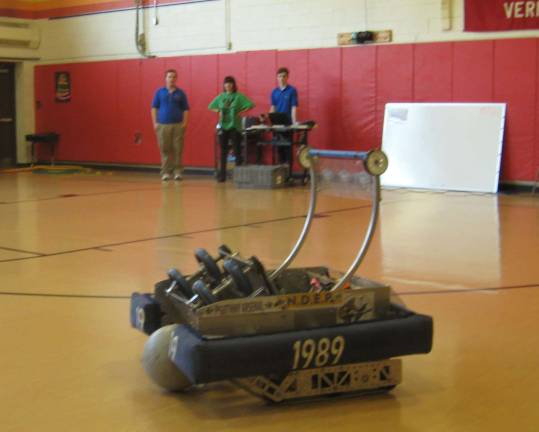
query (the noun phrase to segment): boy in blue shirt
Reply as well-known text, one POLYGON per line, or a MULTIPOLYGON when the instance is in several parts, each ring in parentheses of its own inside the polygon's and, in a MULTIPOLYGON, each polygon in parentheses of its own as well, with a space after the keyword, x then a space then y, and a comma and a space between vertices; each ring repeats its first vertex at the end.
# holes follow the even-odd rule
POLYGON ((185 93, 176 86, 177 74, 175 69, 170 69, 165 72, 165 79, 166 85, 156 91, 152 104, 151 115, 153 124, 158 140, 161 156, 161 170, 162 180, 167 182, 173 175, 175 180, 182 180, 182 155, 185 130, 188 122, 189 106, 185 93))
MULTIPOLYGON (((289 70, 284 67, 280 67, 277 72, 277 78, 278 86, 271 92, 271 105, 270 112, 286 113, 289 117, 291 124, 297 123, 297 119, 296 115, 298 103, 298 96, 296 88, 288 84, 289 70)), ((278 148, 279 157, 280 163, 288 163, 292 158, 292 145, 286 147, 282 146, 278 148)), ((291 134, 287 136, 292 140, 292 136, 291 134)))

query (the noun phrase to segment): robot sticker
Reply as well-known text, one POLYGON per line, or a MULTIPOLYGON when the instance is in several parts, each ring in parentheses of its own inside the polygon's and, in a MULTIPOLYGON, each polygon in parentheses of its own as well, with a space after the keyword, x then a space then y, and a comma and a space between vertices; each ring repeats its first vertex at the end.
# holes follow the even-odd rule
POLYGON ((344 305, 339 308, 337 312, 337 319, 339 323, 352 323, 363 320, 374 319, 374 300, 372 296, 366 295, 356 296, 352 297, 345 302, 344 305))

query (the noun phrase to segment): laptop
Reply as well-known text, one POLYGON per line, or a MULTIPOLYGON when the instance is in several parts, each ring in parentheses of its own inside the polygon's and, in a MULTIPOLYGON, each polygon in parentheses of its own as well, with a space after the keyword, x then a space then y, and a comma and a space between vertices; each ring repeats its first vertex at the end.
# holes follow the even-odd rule
POLYGON ((271 125, 273 125, 288 126, 292 124, 290 117, 287 113, 274 112, 268 114, 271 125))

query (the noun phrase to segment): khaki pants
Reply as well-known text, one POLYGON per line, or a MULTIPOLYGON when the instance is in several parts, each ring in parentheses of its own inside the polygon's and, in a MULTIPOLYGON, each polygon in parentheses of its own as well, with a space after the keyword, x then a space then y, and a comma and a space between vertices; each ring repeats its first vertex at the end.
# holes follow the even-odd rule
POLYGON ((184 129, 179 122, 172 124, 158 124, 156 131, 161 157, 161 175, 166 174, 181 174, 183 168, 182 163, 182 157, 184 137, 184 129))

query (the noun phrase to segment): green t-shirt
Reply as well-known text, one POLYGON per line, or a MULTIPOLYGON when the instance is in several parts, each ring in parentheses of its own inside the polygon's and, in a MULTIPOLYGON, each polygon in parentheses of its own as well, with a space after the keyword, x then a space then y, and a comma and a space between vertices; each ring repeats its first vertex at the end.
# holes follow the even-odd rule
POLYGON ((213 110, 217 109, 221 113, 220 120, 220 124, 221 128, 226 130, 234 128, 241 131, 241 119, 238 113, 254 107, 254 103, 241 93, 238 92, 234 93, 229 93, 223 92, 216 97, 209 105, 208 108, 213 110))

